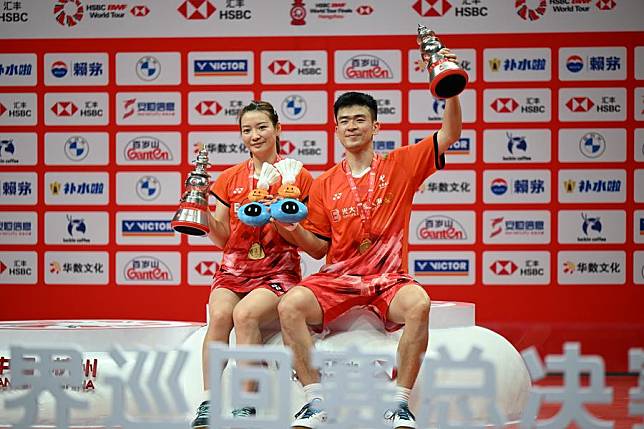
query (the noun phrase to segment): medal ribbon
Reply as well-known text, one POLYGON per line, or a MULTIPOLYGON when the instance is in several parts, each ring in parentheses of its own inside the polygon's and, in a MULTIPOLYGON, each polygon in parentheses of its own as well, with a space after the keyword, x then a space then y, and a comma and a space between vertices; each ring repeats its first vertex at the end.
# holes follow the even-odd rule
POLYGON ((351 170, 345 158, 342 162, 342 167, 345 172, 349 186, 352 192, 359 216, 361 220, 363 228, 363 240, 368 239, 370 231, 372 202, 375 188, 376 174, 377 167, 380 161, 380 158, 378 154, 374 154, 370 167, 369 178, 369 186, 365 200, 361 200, 358 191, 357 186, 351 172, 351 170))
MULTIPOLYGON (((248 162, 249 177, 249 192, 254 189, 254 173, 255 169, 252 157, 248 162)), ((257 233, 257 244, 261 247, 262 232, 262 228, 260 226, 257 233)), ((276 154, 276 158, 275 162, 281 161, 282 159, 279 154, 276 154)))

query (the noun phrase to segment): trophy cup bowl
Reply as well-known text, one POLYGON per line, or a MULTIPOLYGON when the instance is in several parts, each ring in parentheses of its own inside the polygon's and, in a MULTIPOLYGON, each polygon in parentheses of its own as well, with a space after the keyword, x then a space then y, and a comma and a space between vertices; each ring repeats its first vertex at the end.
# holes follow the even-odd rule
POLYGON ((429 89, 433 96, 437 98, 449 98, 460 94, 464 89, 468 82, 468 77, 467 72, 455 62, 448 59, 438 52, 445 47, 432 30, 424 26, 419 24, 418 29, 417 41, 424 66, 428 71, 429 75, 429 89))
POLYGON ((181 198, 180 205, 171 222, 172 228, 176 231, 183 234, 195 236, 203 236, 208 235, 210 231, 208 217, 208 191, 210 184, 210 177, 207 171, 208 164, 207 150, 201 150, 195 161, 196 168, 189 174, 185 182, 185 186, 186 190, 181 198))

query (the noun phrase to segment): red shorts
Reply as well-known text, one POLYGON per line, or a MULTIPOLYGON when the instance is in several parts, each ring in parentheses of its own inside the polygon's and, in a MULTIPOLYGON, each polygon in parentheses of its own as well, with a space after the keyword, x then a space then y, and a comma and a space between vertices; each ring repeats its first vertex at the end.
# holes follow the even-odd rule
POLYGON ((298 274, 290 272, 282 272, 259 277, 248 278, 236 276, 229 273, 218 271, 214 276, 211 285, 211 291, 217 288, 224 288, 242 294, 246 294, 257 288, 262 288, 267 289, 273 292, 278 296, 283 295, 290 288, 299 283, 300 277, 298 274))
POLYGON ((314 331, 320 332, 330 323, 352 308, 357 307, 365 307, 371 310, 383 321, 385 329, 390 332, 400 329, 403 325, 392 322, 387 319, 388 307, 398 291, 403 287, 410 284, 418 284, 411 275, 400 273, 390 273, 365 276, 344 274, 340 276, 330 273, 316 273, 303 280, 298 284, 312 290, 323 312, 323 322, 322 326, 313 327, 314 331))

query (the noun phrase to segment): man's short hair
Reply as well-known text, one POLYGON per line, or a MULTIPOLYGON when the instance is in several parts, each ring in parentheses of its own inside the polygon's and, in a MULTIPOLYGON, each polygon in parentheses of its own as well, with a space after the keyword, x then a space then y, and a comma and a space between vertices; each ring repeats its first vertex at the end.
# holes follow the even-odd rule
POLYGON ((370 112, 373 121, 377 121, 377 109, 378 109, 376 100, 369 94, 358 92, 347 92, 338 97, 334 104, 334 115, 337 122, 338 111, 342 108, 354 106, 366 106, 370 112))

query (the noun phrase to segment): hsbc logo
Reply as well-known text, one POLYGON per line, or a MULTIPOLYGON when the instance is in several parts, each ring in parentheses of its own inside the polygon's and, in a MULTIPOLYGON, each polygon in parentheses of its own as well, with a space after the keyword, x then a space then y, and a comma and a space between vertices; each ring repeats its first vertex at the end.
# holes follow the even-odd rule
POLYGON ((296 145, 292 142, 288 140, 280 140, 280 155, 289 155, 296 149, 296 145))
POLYGON ((515 111, 519 105, 517 101, 512 98, 497 98, 489 105, 493 110, 498 113, 511 113, 515 111))
POLYGON ((373 7, 372 7, 368 5, 361 5, 363 6, 359 6, 356 8, 356 12, 360 15, 370 15, 374 11, 373 7))
POLYGON ((68 101, 59 101, 54 104, 51 108, 51 110, 56 116, 61 117, 69 117, 74 115, 78 111, 78 107, 72 102, 68 101))
POLYGON ((2 116, 7 110, 7 109, 1 102, 0 104, 0 116, 2 116))
POLYGON ((446 0, 419 0, 414 3, 412 7, 419 15, 423 16, 427 16, 438 17, 443 16, 451 9, 452 5, 446 0))
POLYGON ((4 272, 7 268, 7 267, 1 260, 0 263, 0 274, 4 273, 4 272))
POLYGON ((596 3, 597 9, 605 11, 614 9, 616 5, 616 1, 614 0, 598 0, 596 3))
POLYGON ((216 11, 216 7, 208 0, 185 0, 179 7, 177 11, 187 19, 192 20, 204 20, 210 18, 215 11, 216 11))
POLYGON ((509 260, 497 260, 490 265, 490 270, 497 275, 512 275, 519 268, 513 261, 509 260))
POLYGON ((575 112, 588 112, 594 105, 593 101, 587 97, 573 97, 566 102, 566 106, 570 111, 575 112))
POLYGON ((130 10, 131 15, 135 16, 136 17, 144 17, 148 15, 150 11, 150 9, 145 5, 135 5, 137 6, 133 6, 130 10))
POLYGON ((196 264, 195 269, 196 272, 203 276, 214 276, 219 266, 217 262, 213 261, 201 261, 196 264))
POLYGON ((205 100, 200 102, 196 105, 195 109, 200 115, 205 116, 214 116, 218 114, 222 110, 222 106, 218 102, 214 100, 205 100))
POLYGON ((291 61, 287 60, 274 60, 269 64, 268 68, 273 74, 278 75, 287 75, 291 74, 296 67, 291 61))

